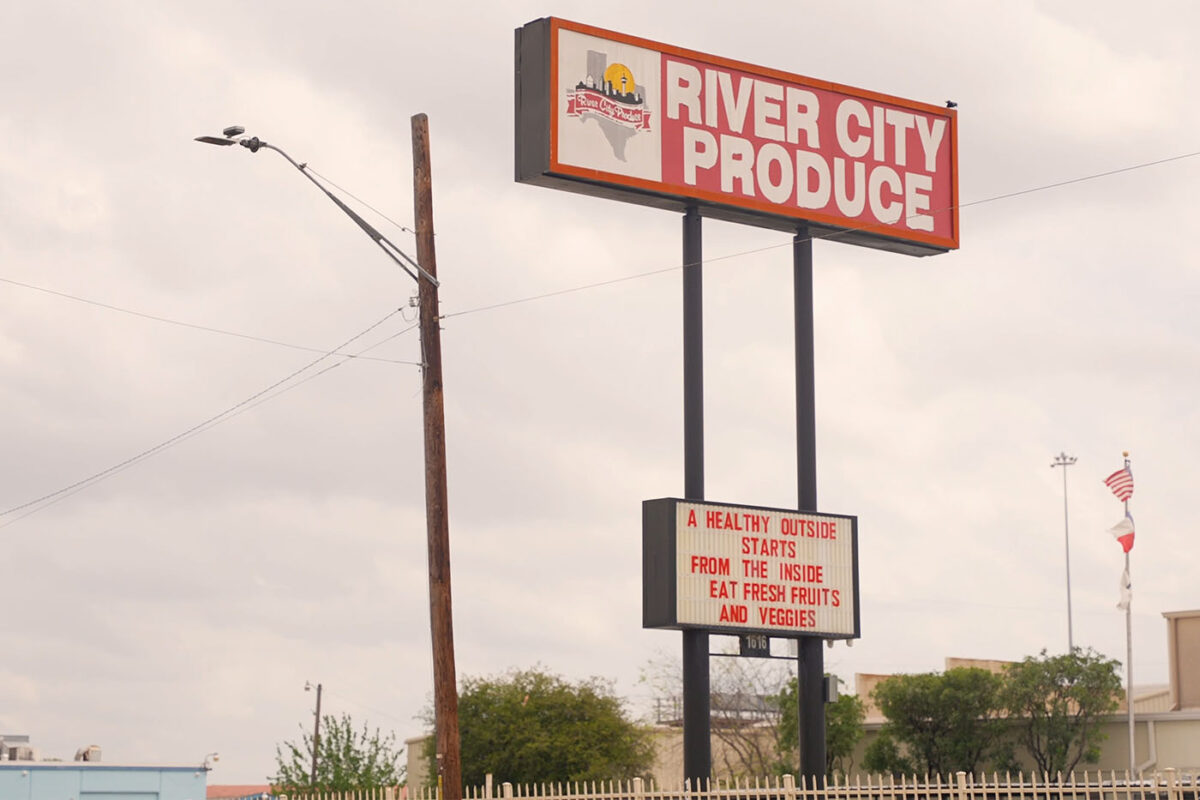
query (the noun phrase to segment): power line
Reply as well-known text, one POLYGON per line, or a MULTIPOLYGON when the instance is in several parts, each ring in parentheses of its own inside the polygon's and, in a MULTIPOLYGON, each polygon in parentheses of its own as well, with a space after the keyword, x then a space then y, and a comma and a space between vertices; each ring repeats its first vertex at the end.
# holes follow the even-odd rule
POLYGON ((407 233, 415 235, 414 230, 397 222, 370 204, 355 195, 318 172, 306 163, 304 166, 305 170, 311 173, 356 201, 376 214, 400 230, 407 233))
MULTIPOLYGON (((0 282, 44 293, 82 303, 146 319, 187 328, 239 338, 265 343, 302 351, 326 354, 324 350, 212 327, 190 323, 137 311, 47 288, 7 278, 0 277, 0 282)), ((420 366, 418 362, 406 361, 376 357, 348 356, 350 357, 396 364, 420 366)))
MULTIPOLYGON (((131 310, 1 277, 0 281, 103 308, 165 323, 318 353, 322 355, 303 367, 242 401, 171 438, 95 474, 46 495, 0 512, 0 518, 25 510, 22 514, 0 524, 0 528, 6 527, 113 476, 162 451, 207 430, 324 374, 351 359, 363 357, 365 353, 414 329, 415 324, 351 355, 340 351, 402 311, 398 308, 333 350, 324 351, 263 338, 174 320, 131 310), (329 357, 338 357, 342 360, 285 387, 291 381, 329 357)), ((372 206, 305 165, 300 165, 301 170, 313 173, 402 230, 413 233, 412 229, 399 224, 372 206)), ((372 360, 419 366, 424 363, 367 357, 372 360)))
POLYGON ((995 196, 966 203, 960 204, 960 208, 988 203, 1070 185, 1138 170, 1195 157, 1200 155, 1199 151, 1169 157, 1071 179, 995 196))
MULTIPOLYGON (((0 524, 1 529, 60 502, 165 450, 305 383, 329 371, 356 356, 337 352, 374 330, 402 311, 399 307, 334 349, 227 409, 148 449, 94 474, 55 491, 0 512, 0 518, 22 511, 26 512, 0 524), (290 386, 283 386, 329 357, 338 357, 343 359, 290 386)), ((417 326, 411 326, 359 351, 364 353, 414 329, 417 326)))
MULTIPOLYGON (((246 412, 297 388, 314 379, 329 372, 353 359, 355 354, 335 354, 344 359, 327 366, 318 371, 282 388, 271 394, 261 397, 254 402, 232 413, 220 420, 220 423, 246 412)), ((359 351, 359 355, 381 346, 417 328, 415 323, 359 351)), ((190 437, 204 431, 197 431, 187 436, 190 437)), ((418 366, 422 365, 411 362, 418 366)))
POLYGON ((401 718, 395 715, 367 705, 345 695, 339 692, 332 692, 325 686, 325 692, 334 696, 342 700, 379 716, 385 717, 407 725, 411 724, 411 719, 407 720, 401 718))
MULTIPOLYGON (((795 243, 789 242, 766 246, 705 259, 697 264, 679 264, 593 283, 581 285, 495 303, 441 315, 442 319, 488 311, 645 278, 681 270, 691 266, 713 263, 791 246, 795 243)), ((958 204, 956 208, 961 209, 1049 190, 1200 156, 1200 151, 1196 151, 1047 184, 958 204)), ((873 224, 858 228, 841 230, 812 235, 807 241, 823 240, 830 241, 849 234, 875 230, 888 231, 888 226, 873 224)), ((950 206, 930 212, 928 215, 947 213, 956 207, 950 206)))
MULTIPOLYGON (((130 315, 168 324, 275 345, 308 352, 325 353, 322 349, 303 346, 262 337, 181 321, 137 311, 0 276, 1 282, 130 315)), ((505 301, 440 315, 440 320, 467 315, 594 289, 677 271, 692 265, 680 264, 505 301)), ((958 209, 962 209, 1134 171, 1199 156, 1197 151, 998 195, 958 204, 958 209)), ((304 168, 369 209, 402 231, 413 234, 411 229, 395 221, 368 203, 321 174, 306 164, 304 168)), ((732 253, 706 259, 700 263, 715 263, 791 246, 791 241, 732 253)), ((887 230, 884 225, 871 225, 863 228, 812 235, 809 240, 834 240, 848 233, 874 229, 887 230)), ((350 357, 406 365, 421 365, 417 362, 356 355, 350 357)), ((948 207, 931 213, 945 213, 954 207, 948 207)))
MULTIPOLYGON (((408 328, 354 354, 346 354, 339 351, 376 328, 403 309, 396 309, 381 320, 332 351, 324 352, 319 358, 230 408, 155 446, 109 468, 49 494, 0 512, 0 518, 30 508, 27 513, 1 524, 3 528, 114 475, 161 451, 320 376, 350 359, 362 357, 364 353, 413 329, 408 328), (329 357, 341 357, 343 361, 333 364, 278 392, 271 392, 329 357)), ((677 271, 693 265, 682 264, 496 303, 442 315, 440 319, 478 313, 677 271)), ((1200 151, 1196 151, 958 204, 960 209, 1076 184, 1200 156, 1200 151)), ((266 339, 177 321, 133 311, 0 277, 4 282, 133 315, 173 324, 305 350, 312 349, 266 339)), ((707 259, 699 263, 714 263, 794 245, 788 242, 738 252, 707 259)), ((402 229, 411 232, 361 200, 309 168, 315 174, 402 229)), ((847 234, 864 230, 860 228, 811 236, 810 240, 832 240, 847 234)), ((866 226, 865 231, 873 228, 886 229, 886 226, 866 226)), ((953 207, 948 207, 932 213, 945 213, 953 207)), ((419 365, 414 362, 392 362, 419 365)))

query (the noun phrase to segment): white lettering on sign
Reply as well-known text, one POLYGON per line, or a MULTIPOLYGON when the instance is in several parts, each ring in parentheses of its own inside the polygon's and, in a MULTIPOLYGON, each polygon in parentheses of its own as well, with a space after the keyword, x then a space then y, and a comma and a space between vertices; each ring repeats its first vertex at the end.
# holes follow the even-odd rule
POLYGON ((871 143, 870 137, 860 132, 862 128, 868 127, 870 123, 870 116, 865 106, 857 100, 844 100, 838 107, 836 114, 836 130, 838 144, 842 152, 853 158, 863 157, 870 149, 871 143), (851 131, 851 120, 855 121, 855 130, 851 131))
POLYGON ((784 95, 784 87, 778 84, 757 79, 754 83, 754 133, 757 137, 782 142, 785 138, 785 129, 781 122, 782 114, 782 102, 784 95))
POLYGON ((667 61, 667 87, 666 110, 668 118, 679 120, 681 111, 686 111, 686 120, 693 125, 703 125, 703 117, 700 111, 700 93, 703 82, 699 69, 678 61, 667 61))
POLYGON ((684 163, 685 179, 694 184, 698 169, 709 169, 716 164, 718 148, 715 137, 709 132, 694 128, 685 128, 684 133, 684 163))
POLYGON ((787 90, 787 142, 791 144, 801 144, 799 136, 802 130, 805 136, 804 146, 812 150, 820 148, 820 138, 817 122, 819 111, 819 100, 813 92, 789 86, 787 90))
POLYGON ((944 119, 931 120, 923 116, 917 116, 915 122, 923 149, 925 161, 925 171, 932 173, 936 165, 936 157, 945 134, 946 123, 944 119))
MULTIPOLYGON (((927 232, 935 231, 931 200, 938 170, 947 171, 941 161, 947 126, 946 119, 852 97, 840 97, 826 109, 816 91, 731 70, 699 66, 669 57, 665 58, 665 137, 678 136, 682 143, 678 169, 664 160, 664 176, 677 171, 685 186, 801 209, 823 211, 854 219, 927 232), (824 140, 830 139, 833 146, 821 149, 824 140)), ((670 148, 664 148, 664 159, 669 158, 670 148)))

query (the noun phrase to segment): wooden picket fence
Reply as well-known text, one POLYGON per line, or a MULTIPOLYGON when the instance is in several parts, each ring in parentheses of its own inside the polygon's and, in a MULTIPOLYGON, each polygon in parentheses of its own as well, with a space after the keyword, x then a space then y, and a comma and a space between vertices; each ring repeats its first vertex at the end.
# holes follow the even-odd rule
MULTIPOLYGON (((976 776, 961 772, 949 777, 897 778, 890 776, 865 776, 811 784, 788 775, 749 780, 715 780, 693 790, 687 783, 675 788, 658 788, 653 782, 640 780, 537 785, 487 782, 485 785, 464 787, 463 800, 946 800, 1200 800, 1200 773, 1168 769, 1134 778, 1126 773, 1085 772, 1055 777, 1031 774, 976 776)), ((279 800, 442 800, 442 794, 435 789, 408 790, 393 787, 338 793, 295 793, 278 795, 279 800)))

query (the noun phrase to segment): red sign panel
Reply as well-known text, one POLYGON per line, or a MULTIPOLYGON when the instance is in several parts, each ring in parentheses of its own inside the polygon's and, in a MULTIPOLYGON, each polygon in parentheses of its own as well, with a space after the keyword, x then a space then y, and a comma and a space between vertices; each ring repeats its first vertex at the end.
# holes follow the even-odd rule
POLYGON ((806 222, 828 238, 919 255, 958 247, 955 111, 710 56, 549 17, 517 30, 517 180, 665 208, 700 207, 705 215, 785 230, 806 222))

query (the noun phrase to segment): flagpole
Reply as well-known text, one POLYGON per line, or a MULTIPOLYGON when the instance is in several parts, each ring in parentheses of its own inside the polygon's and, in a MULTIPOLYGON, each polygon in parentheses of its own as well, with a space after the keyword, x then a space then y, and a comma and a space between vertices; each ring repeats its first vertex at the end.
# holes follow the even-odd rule
MULTIPOLYGON (((1132 648, 1131 602, 1125 606, 1127 650, 1127 704, 1129 748, 1129 769, 1131 775, 1136 775, 1135 768, 1135 727, 1132 668, 1133 653, 1132 648)), ((1129 571, 1129 554, 1125 552, 1125 568, 1127 576, 1129 571)))
MULTIPOLYGON (((1131 598, 1125 609, 1127 649, 1127 663, 1126 667, 1127 687, 1127 706, 1129 749, 1129 772, 1130 776, 1136 776, 1135 735, 1135 719, 1133 689, 1133 663, 1131 609, 1132 602, 1131 598)), ((1129 452, 1123 452, 1125 470, 1129 469, 1130 465, 1129 452)), ((1125 550, 1125 573, 1129 576, 1129 551, 1125 550)), ((1129 512, 1127 498, 1124 502, 1124 508, 1127 519, 1129 512)), ((1131 586, 1131 576, 1129 580, 1131 586)))

